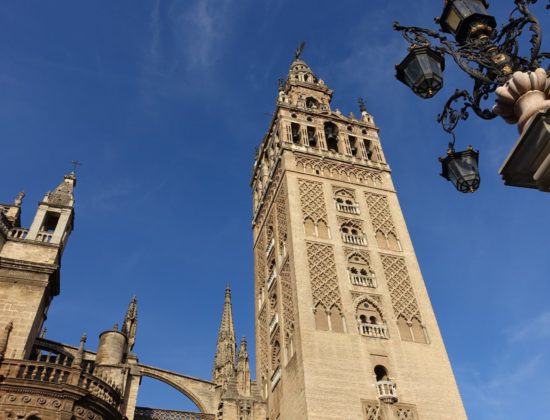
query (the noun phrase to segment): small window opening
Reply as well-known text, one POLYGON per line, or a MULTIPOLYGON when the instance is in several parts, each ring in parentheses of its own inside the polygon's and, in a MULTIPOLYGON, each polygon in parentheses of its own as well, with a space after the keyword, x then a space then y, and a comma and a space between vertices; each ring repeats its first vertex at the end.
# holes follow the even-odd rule
POLYGON ((307 99, 306 97, 306 107, 312 109, 318 109, 319 107, 319 103, 316 99, 312 97, 308 97, 307 99))
POLYGON ((54 232, 59 220, 60 215, 59 213, 47 212, 44 218, 43 225, 42 223, 41 231, 46 231, 44 232, 52 233, 54 232))
POLYGON ((335 124, 331 123, 332 122, 328 122, 324 124, 325 138, 326 136, 327 146, 328 150, 337 153, 338 151, 338 130, 335 124))
POLYGON ((374 372, 376 376, 376 380, 379 381, 386 381, 389 379, 387 370, 384 366, 380 365, 376 365, 374 369, 374 372))
POLYGON ((301 140, 300 129, 300 125, 295 123, 291 123, 292 138, 292 142, 295 144, 300 144, 301 140))
POLYGON ((316 147, 317 145, 317 140, 316 131, 314 127, 309 127, 308 125, 307 129, 308 141, 309 146, 312 147, 316 147))
POLYGON ((372 144, 370 140, 366 139, 363 140, 367 155, 367 159, 370 160, 372 159, 373 152, 372 148, 372 144))
POLYGON ((352 156, 357 156, 358 152, 357 142, 357 138, 353 136, 349 136, 349 142, 352 156))

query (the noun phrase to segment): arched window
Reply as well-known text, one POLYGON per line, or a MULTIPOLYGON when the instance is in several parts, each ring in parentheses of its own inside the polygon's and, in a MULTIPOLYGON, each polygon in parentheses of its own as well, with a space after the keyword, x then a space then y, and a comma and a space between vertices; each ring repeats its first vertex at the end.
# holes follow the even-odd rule
POLYGON ((315 98, 311 97, 307 97, 309 98, 306 98, 306 107, 312 109, 317 109, 321 106, 319 106, 319 103, 315 98))
POLYGON ((312 219, 308 217, 304 221, 304 226, 305 234, 308 236, 316 236, 316 231, 315 224, 312 219))
POLYGON ((320 220, 317 224, 317 229, 318 237, 324 239, 330 239, 330 233, 327 225, 324 220, 320 220))
POLYGON ((351 284, 357 286, 361 286, 375 288, 376 286, 374 272, 372 271, 368 262, 363 256, 357 253, 351 254, 348 259, 348 273, 351 284))
POLYGON ((317 147, 317 139, 316 130, 314 127, 308 126, 307 129, 308 145, 311 147, 317 147))
POLYGON ((344 319, 340 312, 340 308, 338 306, 334 305, 333 305, 330 310, 330 314, 331 328, 332 331, 341 333, 345 332, 344 323, 344 319))
POLYGON ((386 368, 382 365, 376 365, 374 368, 374 372, 376 377, 376 381, 384 381, 389 380, 388 372, 386 368))
POLYGON ((324 125, 324 129, 327 146, 328 150, 333 152, 338 153, 338 131, 337 127, 334 123, 330 122, 326 122, 324 125))
POLYGON ((346 243, 357 245, 367 245, 365 237, 363 233, 358 226, 353 225, 349 223, 344 223, 340 228, 342 240, 346 243))
POLYGON ((300 125, 296 123, 291 123, 291 130, 292 142, 295 144, 300 144, 301 142, 301 136, 300 129, 300 125))
POLYGON ((400 334, 402 340, 407 341, 413 341, 413 338, 410 326, 406 319, 402 316, 399 316, 397 321, 398 327, 400 334))
POLYGON ((329 329, 328 318, 326 310, 324 306, 320 303, 318 303, 315 308, 315 317, 316 329, 324 331, 328 331, 329 329))
POLYGON ((336 191, 334 196, 336 208, 339 211, 347 213, 356 214, 360 214, 359 207, 355 200, 354 195, 346 190, 340 190, 336 191))
POLYGON ((383 320, 382 315, 378 307, 377 307, 371 302, 367 300, 362 300, 356 308, 359 333, 364 336, 370 337, 387 339, 389 337, 386 325, 383 320))

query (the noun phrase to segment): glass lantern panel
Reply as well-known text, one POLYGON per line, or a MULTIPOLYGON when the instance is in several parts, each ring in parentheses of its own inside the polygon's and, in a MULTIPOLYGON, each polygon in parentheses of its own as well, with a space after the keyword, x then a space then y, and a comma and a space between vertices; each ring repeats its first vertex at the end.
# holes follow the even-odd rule
POLYGON ((418 61, 417 55, 405 66, 404 72, 407 79, 407 83, 412 89, 414 86, 417 82, 422 76, 422 70, 418 61))
POLYGON ((433 59, 425 53, 423 54, 416 57, 418 57, 418 61, 420 65, 422 70, 423 76, 426 80, 432 78, 432 68, 431 61, 433 61, 433 59))
POLYGON ((446 22, 451 29, 452 31, 456 32, 457 29, 461 21, 461 18, 458 13, 454 8, 451 8, 451 9, 446 19, 446 22))
POLYGON ((463 17, 467 17, 471 15, 472 13, 471 8, 472 10, 472 8, 471 4, 476 2, 475 1, 467 0, 454 0, 453 5, 461 16, 463 17))
POLYGON ((486 8, 484 6, 481 1, 477 0, 469 0, 468 3, 469 9, 470 9, 472 13, 477 13, 482 14, 484 15, 488 13, 486 8))

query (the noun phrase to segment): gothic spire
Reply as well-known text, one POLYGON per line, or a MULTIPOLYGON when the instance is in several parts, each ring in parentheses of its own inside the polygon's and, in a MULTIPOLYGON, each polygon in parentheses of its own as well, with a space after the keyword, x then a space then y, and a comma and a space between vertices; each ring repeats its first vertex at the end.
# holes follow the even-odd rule
POLYGON ((218 384, 224 384, 235 375, 236 349, 236 342, 232 315, 231 294, 230 287, 227 285, 225 292, 225 299, 221 323, 217 341, 217 345, 213 373, 213 381, 218 384))
POLYGON ((132 351, 135 343, 137 326, 137 299, 135 295, 134 295, 131 300, 126 313, 122 326, 121 332, 126 335, 128 342, 128 352, 132 351))
POLYGON ((238 357, 237 372, 237 383, 239 394, 245 396, 250 396, 251 388, 251 381, 249 360, 249 356, 247 350, 247 344, 246 339, 244 336, 241 341, 238 357))
POLYGON ((55 190, 47 193, 43 201, 51 205, 55 205, 68 207, 72 207, 74 204, 74 189, 76 185, 76 176, 75 172, 71 172, 64 176, 64 180, 59 184, 55 190))

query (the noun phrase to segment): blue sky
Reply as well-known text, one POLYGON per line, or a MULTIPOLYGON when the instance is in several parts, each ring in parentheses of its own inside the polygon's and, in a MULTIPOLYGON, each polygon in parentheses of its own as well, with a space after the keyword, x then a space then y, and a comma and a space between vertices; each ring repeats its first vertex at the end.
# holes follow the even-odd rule
MULTIPOLYGON (((438 156, 444 153, 447 141, 434 119, 453 89, 471 84, 448 59, 444 91, 430 101, 421 101, 393 78, 393 65, 403 58, 406 46, 400 35, 391 31, 391 21, 426 26, 440 13, 441 1, 335 1, 235 0, 45 2, 5 2, 0 19, 0 132, 3 167, 0 201, 11 201, 21 189, 27 191, 23 222, 29 226, 38 200, 58 183, 74 158, 82 161, 77 187, 76 226, 63 259, 62 288, 49 313, 47 337, 76 344, 82 331, 88 332, 90 349, 96 347, 98 334, 120 321, 132 294, 138 295, 140 314, 136 350, 142 362, 209 379, 226 283, 231 283, 237 332, 254 341, 250 179, 254 153, 266 129, 275 104, 277 79, 286 75, 295 47, 306 39, 304 58, 335 92, 333 108, 358 114, 357 97, 362 95, 381 130, 382 141, 415 247, 469 416, 473 419, 543 419, 550 410, 550 355, 550 331, 548 233, 548 194, 503 186, 497 172, 517 136, 516 128, 498 120, 484 122, 473 117, 457 129, 459 148, 471 143, 480 150, 482 186, 475 195, 461 195, 439 176, 438 156)), ((166 386, 145 381, 139 401, 143 405, 179 408, 189 405, 166 386)), ((490 9, 503 21, 513 1, 498 1, 490 9)), ((550 31, 548 13, 540 3, 536 8, 544 28, 550 31)))

